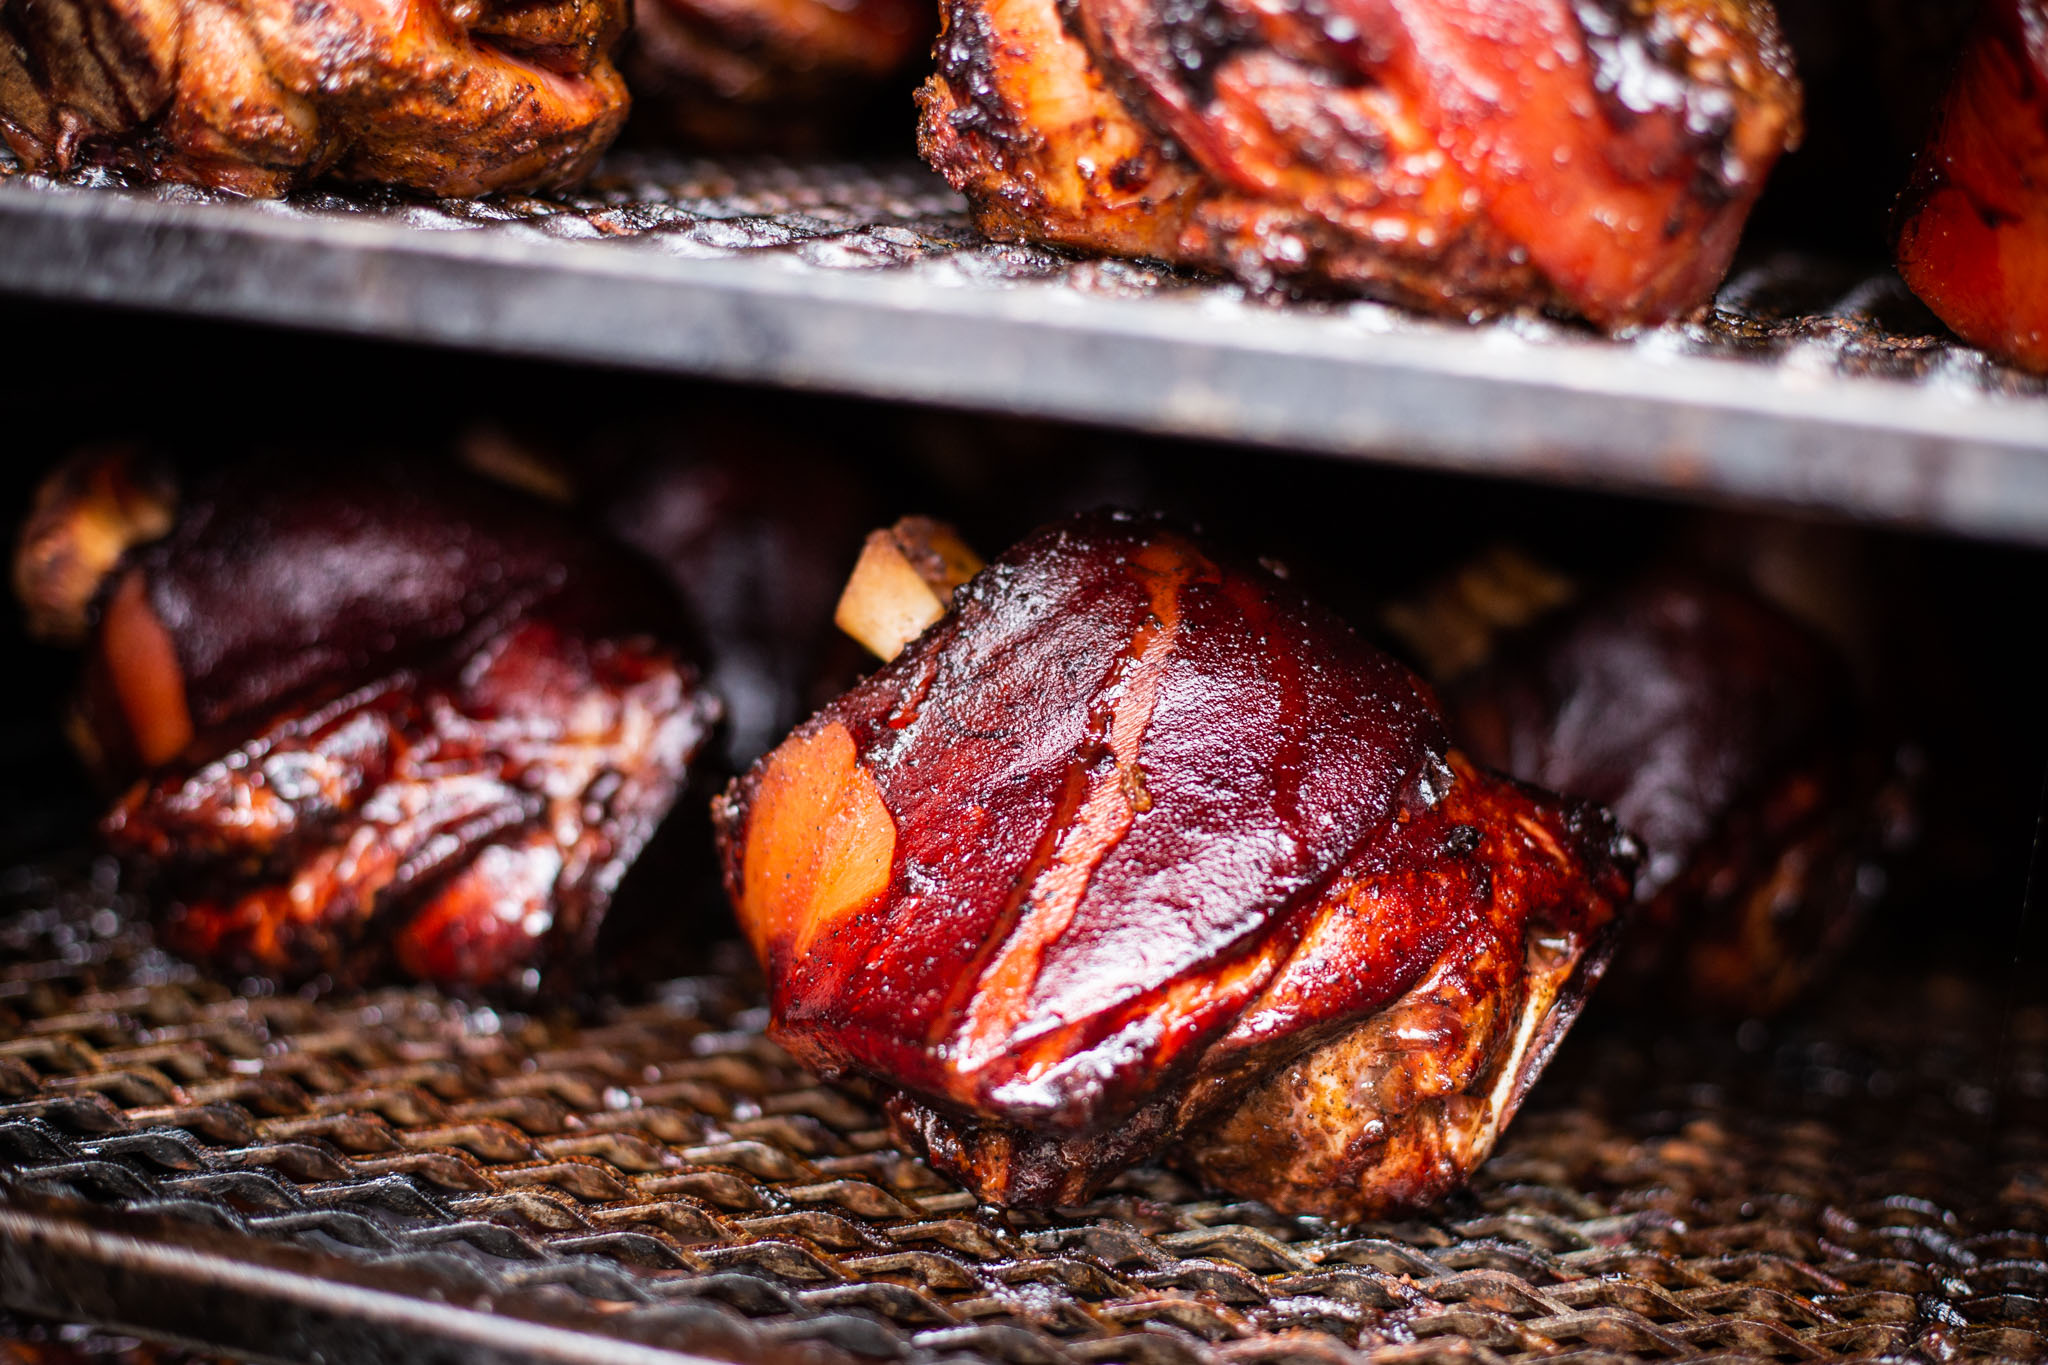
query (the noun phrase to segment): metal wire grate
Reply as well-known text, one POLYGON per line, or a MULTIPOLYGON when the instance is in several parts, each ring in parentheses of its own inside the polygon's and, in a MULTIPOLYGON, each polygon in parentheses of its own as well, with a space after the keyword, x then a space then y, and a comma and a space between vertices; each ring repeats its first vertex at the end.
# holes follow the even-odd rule
MULTIPOLYGON (((170 184, 141 191, 159 204, 233 204, 277 219, 355 218, 429 231, 475 231, 510 239, 596 241, 632 239, 664 255, 692 259, 765 254, 818 270, 903 269, 938 283, 1053 283, 1085 295, 1139 297, 1167 292, 1242 299, 1243 286, 1153 262, 1095 258, 1043 247, 989 242, 973 229, 963 201, 923 167, 906 163, 791 163, 770 159, 712 161, 646 151, 614 152, 585 190, 556 196, 513 194, 473 200, 427 200, 393 191, 311 189, 276 203, 250 204, 228 193, 170 184)), ((2048 379, 2022 374, 1954 341, 1888 270, 1875 275, 1803 254, 1765 255, 1739 268, 1703 316, 1648 333, 1640 342, 1656 353, 1771 360, 1810 371, 1944 384, 1957 389, 2009 395, 2048 394, 2048 379)), ((1293 307, 1359 314, 1381 331, 1431 330, 1440 325, 1379 304, 1294 299, 1293 307)), ((1541 342, 1584 337, 1578 327, 1524 316, 1504 324, 1519 336, 1541 342)), ((115 174, 92 170, 68 181, 81 188, 119 188, 115 174)), ((0 152, 0 178, 10 169, 0 152)))
POLYGON ((1584 1028, 1474 1187, 1428 1219, 1345 1229, 1214 1198, 1167 1172, 1142 1169, 1092 1205, 1049 1217, 988 1210, 894 1146, 872 1112, 796 1069, 760 1035, 761 1011, 729 980, 679 980, 645 999, 558 1013, 510 1013, 400 988, 326 999, 234 992, 157 955, 104 884, 17 872, 0 934, 0 1224, 0 1298, 16 1309, 169 1330, 197 1345, 301 1358, 336 1348, 299 1320, 289 1341, 259 1310, 263 1281, 228 1311, 168 1321, 162 1286, 134 1274, 91 1277, 92 1249, 57 1263, 21 1241, 22 1221, 120 1217, 198 1264, 285 1264, 315 1298, 365 1285, 418 1302, 406 1339, 418 1346, 483 1311, 532 1334, 566 1330, 605 1360, 651 1347, 739 1360, 994 1359, 1033 1364, 1392 1361, 2039 1359, 2048 1353, 2048 1020, 2024 1011, 2002 1021, 1980 992, 1953 981, 1850 990, 1812 1022, 1781 1032, 1663 1034, 1636 1021, 1584 1028))
POLYGON ((1801 256, 1760 256, 1742 267, 1703 315, 1617 342, 1545 317, 1512 317, 1474 328, 1357 300, 1278 299, 1155 263, 1097 259, 979 237, 956 196, 916 164, 720 163, 636 151, 614 155, 577 195, 431 202, 375 191, 308 191, 281 202, 248 202, 176 185, 143 189, 0 173, 0 290, 64 304, 88 303, 1042 417, 1457 470, 1768 503, 2048 544, 2048 381, 2012 370, 1951 339, 1892 274, 1801 256))

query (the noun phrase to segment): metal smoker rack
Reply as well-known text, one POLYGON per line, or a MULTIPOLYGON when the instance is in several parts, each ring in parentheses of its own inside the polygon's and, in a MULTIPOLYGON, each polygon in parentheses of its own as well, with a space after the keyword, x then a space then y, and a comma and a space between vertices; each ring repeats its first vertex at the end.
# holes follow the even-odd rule
POLYGON ((1273 301, 1153 264, 1093 260, 980 239, 945 185, 916 165, 724 164, 621 154, 578 196, 432 203, 385 194, 303 193, 283 203, 249 203, 177 186, 147 191, 0 176, 0 289, 59 302, 102 304, 1086 422, 1431 467, 1821 510, 2033 543, 2048 543, 2048 387, 1949 340, 1888 271, 1873 279, 1825 261, 1776 256, 1741 267, 1706 316, 1618 343, 1535 318, 1474 328, 1419 319, 1380 305, 1273 301))
MULTIPOLYGON (((1346 1230, 1209 1198, 1165 1171, 1139 1170, 1094 1205, 1048 1218, 991 1211, 895 1148, 874 1114, 795 1069, 766 1041, 746 990, 708 979, 577 1012, 505 1013, 406 990, 322 999, 234 992, 162 958, 91 870, 9 872, 0 941, 0 1309, 88 1320, 210 1350, 292 1361, 993 1361, 1037 1365, 1396 1361, 2048 1359, 2048 1016, 2011 1014, 1954 980, 1852 980, 1803 1023, 1737 1036, 1589 1020, 1473 1188, 1428 1219, 1346 1230)), ((0 289, 59 302, 128 307, 1120 425, 1379 460, 1808 509, 2048 544, 2048 388, 1939 337, 1895 285, 1788 258, 1747 266, 1705 318, 1616 344, 1537 319, 1466 330, 1359 304, 1275 303, 1169 270, 982 242, 932 179, 909 167, 720 166, 619 156, 584 197, 431 205, 388 196, 304 195, 283 205, 0 177, 0 289)))
POLYGON ((1343 1362, 2037 1360, 2048 1346, 2048 1011, 2019 1012, 2001 1029, 1996 1001, 1954 979, 1848 982, 1814 1023, 1738 1037, 1591 1019, 1473 1187, 1427 1219, 1346 1229, 1211 1198, 1162 1170, 1138 1170, 1094 1204, 1047 1217, 990 1210, 894 1147, 875 1114, 800 1072, 763 1038, 749 993, 721 980, 682 980, 647 999, 555 1014, 502 1013, 407 989, 325 999, 237 994, 153 953, 131 917, 88 878, 16 873, 0 952, 0 1304, 277 1360, 503 1361, 1007 1361, 1025 1365, 1343 1362))

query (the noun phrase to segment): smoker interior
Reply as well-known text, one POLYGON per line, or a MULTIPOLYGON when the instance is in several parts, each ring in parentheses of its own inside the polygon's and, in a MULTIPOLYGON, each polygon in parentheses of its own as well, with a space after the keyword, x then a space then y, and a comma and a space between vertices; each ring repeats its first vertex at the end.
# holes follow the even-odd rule
POLYGON ((932 511, 993 546, 1066 509, 1115 502, 1165 507, 1294 569, 1353 614, 1502 538, 1585 573, 1620 569, 1671 542, 1813 544, 1875 587, 1874 708, 1924 755, 1926 825, 1918 855, 1833 987, 1783 1021, 1716 1021, 1596 1003, 1475 1185, 1426 1217, 1355 1228, 1284 1217, 1143 1168, 1091 1205, 1044 1216, 990 1210, 895 1147, 872 1109, 805 1076, 763 1040, 759 994, 715 895, 667 896, 663 976, 540 1008, 399 989, 323 997, 213 981, 151 949, 142 916, 82 849, 94 802, 69 765, 55 721, 69 660, 7 636, 23 696, 0 736, 0 1309, 77 1355, 113 1348, 51 1324, 79 1323, 214 1353, 282 1360, 588 1360, 690 1355, 737 1361, 1117 1361, 2042 1359, 2048 1348, 2048 959, 2026 914, 2033 831, 2047 741, 2031 625, 2048 562, 2016 549, 1824 522, 1782 523, 1675 503, 1315 460, 1060 424, 997 419, 330 340, 120 314, 8 306, 12 334, 37 339, 0 382, 10 413, 3 510, 12 523, 48 462, 79 443, 148 436, 188 460, 343 458, 366 447, 436 452, 483 428, 542 446, 780 444, 837 462, 880 512, 932 511))

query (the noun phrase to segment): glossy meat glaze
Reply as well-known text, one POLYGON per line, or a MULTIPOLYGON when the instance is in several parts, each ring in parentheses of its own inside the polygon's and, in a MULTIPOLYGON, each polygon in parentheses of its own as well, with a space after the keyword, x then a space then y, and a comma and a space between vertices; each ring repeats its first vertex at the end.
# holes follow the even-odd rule
POLYGON ((1068 1202, 1185 1134, 1207 1133, 1183 1157, 1281 1205, 1348 1215, 1427 1200, 1462 1178, 1485 1152, 1600 965, 1629 882, 1633 852, 1603 814, 1480 773, 1452 752, 1428 689, 1267 571, 1226 560, 1167 523, 1096 515, 1044 529, 996 560, 956 594, 952 610, 892 662, 831 704, 752 769, 715 807, 730 893, 770 980, 774 1036, 810 1066, 880 1091, 900 1131, 987 1197, 1025 1205, 1068 1202), (1309 1066, 1326 1092, 1309 1133, 1265 1093, 1287 1065, 1309 1066), (1342 1130, 1355 1185, 1331 1190, 1314 1168, 1328 1131, 1342 1130), (1371 1034, 1372 1022, 1394 1006, 1431 1013, 1437 1032, 1371 1034), (1236 1138, 1245 1123, 1275 1126, 1288 1141, 1236 1138))
POLYGON ((617 884, 674 800, 719 717, 718 703, 701 689, 674 600, 648 570, 534 502, 454 472, 372 460, 349 469, 287 474, 268 464, 227 472, 194 491, 164 538, 130 552, 111 569, 94 612, 74 733, 118 795, 102 827, 107 843, 158 890, 166 945, 224 969, 298 979, 324 974, 348 981, 397 972, 459 986, 517 984, 530 972, 587 955, 617 884))
POLYGON ((1610 328, 1663 321, 1705 303, 1724 274, 1747 214, 1776 158, 1797 135, 1801 97, 1767 0, 1106 0, 947 0, 936 74, 921 93, 923 153, 973 203, 984 231, 1228 270, 1258 284, 1291 283, 1355 290, 1438 311, 1470 314, 1531 305, 1571 312, 1610 328))

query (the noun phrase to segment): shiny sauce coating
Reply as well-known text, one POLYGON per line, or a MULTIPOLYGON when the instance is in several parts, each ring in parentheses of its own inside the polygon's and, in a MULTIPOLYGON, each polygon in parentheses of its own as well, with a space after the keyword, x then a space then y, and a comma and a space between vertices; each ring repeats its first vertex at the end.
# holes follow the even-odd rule
MULTIPOLYGON (((774 985, 778 1036, 815 1065, 878 1072, 931 1097, 1066 1128, 1113 1118, 1161 1069, 1189 1059, 1228 1028, 1302 927, 1295 912, 1441 768, 1445 738, 1424 686, 1272 575, 1218 558, 1185 534, 1150 521, 1099 516, 1045 530, 1004 555, 957 595, 953 611, 897 659, 816 716, 724 802, 729 880, 774 985), (859 852, 821 879, 801 850, 777 847, 787 827, 859 852)), ((1412 955, 1391 952, 1371 971, 1342 981, 1340 1009, 1366 1008, 1406 986, 1412 955)))

